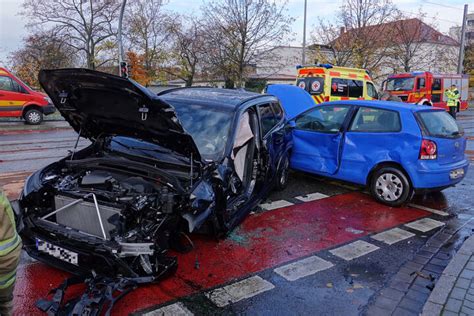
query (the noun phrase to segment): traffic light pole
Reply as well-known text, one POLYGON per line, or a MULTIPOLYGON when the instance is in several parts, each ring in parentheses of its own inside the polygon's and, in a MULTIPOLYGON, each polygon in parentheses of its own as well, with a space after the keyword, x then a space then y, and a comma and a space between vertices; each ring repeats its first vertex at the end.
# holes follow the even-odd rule
POLYGON ((122 25, 124 12, 126 4, 126 0, 123 0, 122 2, 119 19, 118 32, 117 38, 118 42, 119 54, 119 76, 123 76, 122 69, 122 64, 124 61, 124 55, 122 37, 122 25))
POLYGON ((462 74, 463 70, 464 53, 465 41, 466 22, 467 18, 468 6, 467 4, 464 5, 464 9, 463 20, 461 30, 461 38, 459 54, 457 70, 458 74, 462 74))

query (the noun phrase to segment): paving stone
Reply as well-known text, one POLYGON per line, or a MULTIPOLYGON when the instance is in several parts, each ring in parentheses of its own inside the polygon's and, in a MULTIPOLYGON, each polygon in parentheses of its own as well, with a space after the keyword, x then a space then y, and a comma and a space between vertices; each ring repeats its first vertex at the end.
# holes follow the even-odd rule
POLYGON ((441 274, 445 268, 445 267, 437 265, 432 264, 428 264, 423 268, 425 269, 432 272, 436 273, 441 274))
POLYGON ((460 277, 461 277, 465 278, 470 279, 474 278, 474 270, 464 269, 461 273, 460 277))
POLYGON ((393 300, 389 298, 382 296, 380 296, 375 300, 374 305, 387 310, 392 311, 395 309, 399 302, 398 300, 393 300))
POLYGON ((470 294, 466 294, 465 297, 466 299, 472 302, 474 302, 474 295, 470 294))
POLYGON ((461 312, 462 312, 468 315, 474 315, 474 309, 472 309, 468 307, 465 305, 464 304, 461 308, 461 312))
POLYGON ((471 258, 467 264, 465 268, 472 270, 474 270, 474 262, 472 258, 471 258))
POLYGON ((471 281, 468 279, 463 278, 459 278, 456 282, 455 286, 460 288, 467 289, 465 290, 469 289, 469 286, 471 281))
POLYGON ((446 303, 445 307, 444 307, 446 311, 450 311, 456 313, 458 313, 460 310, 462 305, 462 301, 457 299, 449 298, 446 303))
POLYGON ((434 254, 435 254, 439 251, 439 247, 425 246, 421 249, 429 252, 430 252, 434 254))
POLYGON ((474 289, 470 288, 468 291, 469 294, 474 295, 474 289))
POLYGON ((433 258, 428 262, 431 264, 437 265, 440 266, 445 267, 449 264, 450 260, 448 259, 445 260, 434 257, 435 258, 433 258))
MULTIPOLYGON (((457 253, 450 262, 446 268, 443 272, 443 274, 458 277, 461 272, 468 261, 470 257, 470 256, 465 255, 457 253)), ((470 279, 472 278, 467 278, 470 279)))
POLYGON ((403 296, 405 295, 405 293, 396 289, 389 287, 388 287, 381 290, 380 295, 388 298, 393 300, 400 301, 403 296))
POLYGON ((418 251, 417 255, 425 258, 430 259, 433 257, 433 253, 429 252, 425 250, 421 250, 419 251, 418 251))
POLYGON ((429 295, 429 293, 417 291, 418 290, 413 289, 413 287, 406 293, 406 297, 418 301, 422 303, 425 303, 429 295))
POLYGON ((474 302, 472 302, 468 300, 464 300, 463 302, 463 306, 468 306, 466 307, 473 309, 474 311, 474 302))
POLYGON ((418 313, 410 311, 406 309, 399 307, 398 306, 392 314, 392 316, 417 316, 418 314, 418 313))
POLYGON ((416 313, 418 313, 421 311, 424 304, 424 302, 419 301, 406 297, 405 296, 400 302, 398 306, 400 307, 416 313))
POLYGON ((392 279, 392 280, 390 283, 390 287, 391 287, 400 291, 402 291, 404 292, 408 290, 410 286, 410 284, 401 280, 396 280, 392 279))
POLYGON ((391 310, 389 311, 380 307, 376 306, 377 305, 373 305, 369 307, 367 311, 366 316, 372 316, 389 315, 391 311, 391 310))
POLYGON ((457 312, 455 313, 451 311, 444 310, 442 313, 443 316, 459 316, 459 314, 457 312))
POLYGON ((467 290, 462 288, 454 287, 449 297, 452 298, 456 299, 463 300, 467 292, 467 290))
POLYGON ((431 290, 426 287, 426 285, 424 286, 422 286, 414 284, 415 285, 412 285, 410 289, 414 290, 415 291, 423 293, 428 295, 431 294, 431 290))
POLYGON ((404 266, 405 268, 410 269, 413 271, 418 271, 422 269, 424 265, 425 264, 418 263, 414 261, 409 261, 411 262, 407 262, 404 266))
POLYGON ((423 265, 429 262, 430 259, 423 256, 420 256, 418 255, 413 258, 413 262, 418 263, 423 265))

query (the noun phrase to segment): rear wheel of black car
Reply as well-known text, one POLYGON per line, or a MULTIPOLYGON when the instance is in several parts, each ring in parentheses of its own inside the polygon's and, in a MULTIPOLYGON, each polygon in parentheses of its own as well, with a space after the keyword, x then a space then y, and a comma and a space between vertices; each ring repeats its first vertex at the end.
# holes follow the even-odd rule
POLYGON ((411 197, 412 191, 411 185, 406 175, 397 167, 382 167, 373 174, 370 184, 370 191, 372 195, 377 201, 390 206, 399 206, 406 202, 411 197))
POLYGON ((32 125, 37 125, 41 123, 43 119, 43 114, 40 110, 36 109, 28 109, 24 115, 24 118, 27 124, 32 125))
POLYGON ((289 158, 287 153, 282 159, 280 163, 279 168, 277 174, 277 181, 276 186, 277 190, 284 190, 286 187, 288 182, 289 168, 289 158))

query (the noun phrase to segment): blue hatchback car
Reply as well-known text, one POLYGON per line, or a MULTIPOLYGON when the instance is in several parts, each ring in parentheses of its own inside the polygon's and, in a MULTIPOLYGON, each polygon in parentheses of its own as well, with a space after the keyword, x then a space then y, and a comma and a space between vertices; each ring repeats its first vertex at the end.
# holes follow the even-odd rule
POLYGON ((415 192, 428 190, 439 191, 459 183, 465 176, 469 163, 464 154, 466 143, 462 130, 446 111, 426 106, 418 106, 395 102, 362 100, 327 102, 316 106, 307 92, 297 87, 288 85, 269 85, 266 92, 275 95, 279 98, 293 127, 293 147, 289 165, 294 169, 368 186, 372 195, 380 202, 393 206, 398 206, 409 200, 415 192))

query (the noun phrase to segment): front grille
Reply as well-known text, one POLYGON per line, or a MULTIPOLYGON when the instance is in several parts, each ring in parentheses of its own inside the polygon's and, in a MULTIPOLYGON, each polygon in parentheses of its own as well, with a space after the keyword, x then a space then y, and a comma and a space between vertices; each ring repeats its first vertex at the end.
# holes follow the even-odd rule
MULTIPOLYGON (((68 207, 60 211, 56 215, 56 219, 57 223, 97 237, 103 238, 103 236, 96 208, 94 203, 86 202, 84 201, 68 207)), ((111 217, 120 213, 119 209, 99 204, 99 210, 101 215, 101 219, 103 224, 107 239, 110 239, 110 231, 116 227, 108 222, 111 217)), ((58 195, 59 196, 55 196, 55 205, 56 209, 63 207, 75 201, 76 199, 58 195)))

